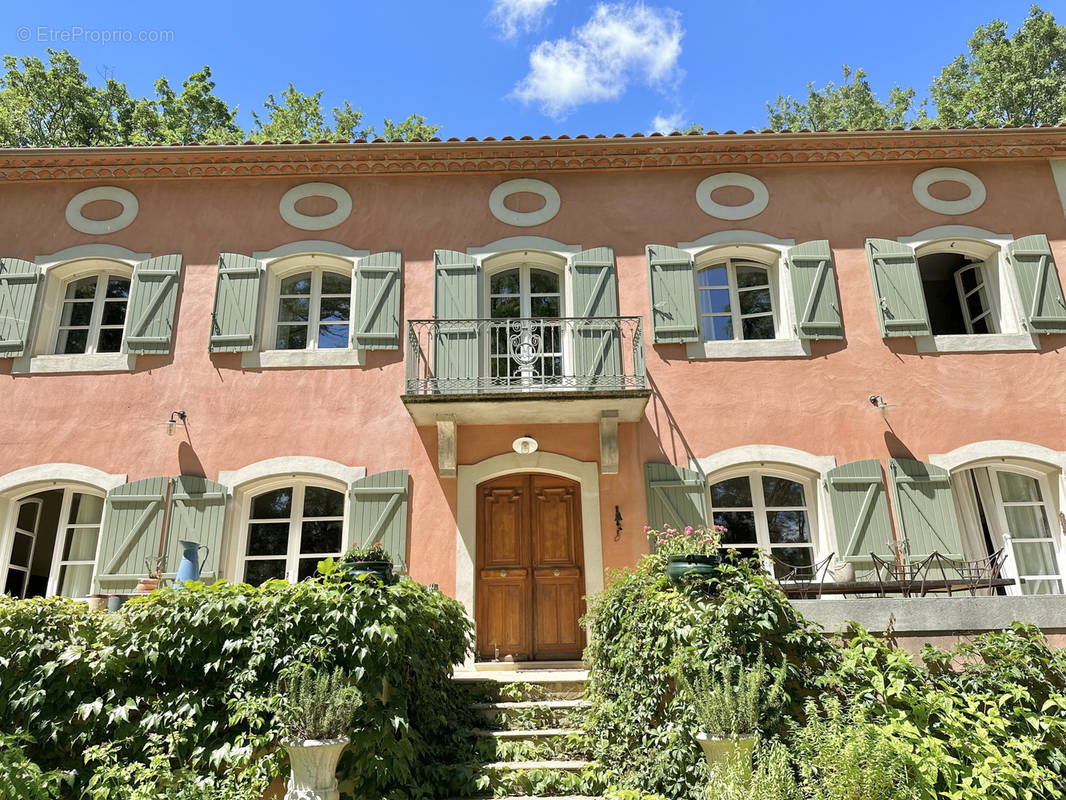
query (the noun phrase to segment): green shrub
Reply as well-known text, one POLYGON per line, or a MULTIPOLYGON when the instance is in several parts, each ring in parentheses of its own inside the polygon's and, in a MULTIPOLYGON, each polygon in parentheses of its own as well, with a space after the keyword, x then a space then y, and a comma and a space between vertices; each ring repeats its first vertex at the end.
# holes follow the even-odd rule
POLYGON ((326 740, 345 736, 351 731, 353 718, 362 701, 361 694, 350 682, 343 670, 338 667, 332 672, 305 667, 294 674, 279 681, 278 691, 282 698, 282 710, 279 716, 283 730, 282 735, 285 740, 326 740))
POLYGON ((462 661, 470 645, 470 626, 462 607, 452 599, 408 580, 386 587, 360 580, 349 586, 326 582, 284 583, 276 580, 258 588, 222 583, 163 590, 129 601, 119 613, 88 612, 84 604, 58 599, 23 601, 0 599, 0 716, 8 730, 27 737, 21 752, 43 771, 73 770, 79 791, 102 763, 149 765, 163 754, 171 768, 211 778, 247 761, 249 753, 271 753, 278 739, 276 682, 289 665, 314 664, 325 671, 340 666, 349 674, 365 700, 352 719, 352 743, 342 758, 338 774, 357 795, 412 798, 448 795, 456 749, 467 745, 459 732, 469 711, 450 681, 451 667, 462 661), (95 764, 84 756, 92 747, 102 747, 95 764))

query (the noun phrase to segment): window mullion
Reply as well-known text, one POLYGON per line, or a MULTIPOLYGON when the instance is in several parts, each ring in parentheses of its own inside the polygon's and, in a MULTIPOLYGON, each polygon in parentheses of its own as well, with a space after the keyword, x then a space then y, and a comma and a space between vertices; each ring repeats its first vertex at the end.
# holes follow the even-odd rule
POLYGON ((69 488, 63 490, 63 495, 60 508, 59 524, 50 567, 46 595, 50 597, 59 593, 58 581, 60 564, 66 544, 66 539, 69 534, 68 524, 73 495, 73 490, 69 488))
POLYGON ((105 272, 97 276, 97 283, 93 301, 89 330, 87 334, 86 349, 87 354, 96 352, 102 319, 104 304, 109 277, 105 272))
POLYGON ((757 543, 759 551, 769 555, 771 549, 769 536, 767 514, 762 482, 762 473, 756 472, 749 475, 749 480, 755 513, 755 520, 757 543))
POLYGON ((320 313, 321 294, 323 271, 314 269, 311 274, 311 296, 309 305, 307 339, 307 349, 315 350, 317 348, 320 313))
POLYGON ((744 339, 740 311, 739 292, 734 261, 731 259, 727 261, 727 279, 730 297, 730 306, 734 340, 740 341, 744 339))
POLYGON ((304 493, 305 488, 304 484, 294 484, 290 524, 288 548, 286 563, 286 579, 293 583, 297 582, 299 572, 298 565, 302 524, 304 493))

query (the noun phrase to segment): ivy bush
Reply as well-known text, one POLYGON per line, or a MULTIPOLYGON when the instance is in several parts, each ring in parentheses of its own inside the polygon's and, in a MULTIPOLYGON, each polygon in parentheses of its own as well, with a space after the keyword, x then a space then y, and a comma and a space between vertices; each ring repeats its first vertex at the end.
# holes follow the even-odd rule
POLYGON ((238 774, 253 793, 285 768, 277 743, 278 679, 283 673, 309 665, 321 670, 344 669, 363 696, 339 770, 343 790, 358 796, 417 798, 449 793, 450 772, 469 710, 448 679, 453 665, 463 660, 471 644, 471 627, 459 603, 409 580, 385 587, 363 580, 348 586, 324 580, 291 584, 275 580, 258 588, 222 583, 163 590, 130 601, 117 613, 90 612, 84 604, 62 599, 16 601, 0 597, 0 716, 9 735, 0 742, 0 759, 16 761, 25 775, 40 774, 42 787, 66 780, 65 798, 92 789, 91 797, 139 798, 136 793, 106 794, 107 784, 153 787, 156 782, 189 776, 180 789, 158 783, 158 797, 237 797, 236 789, 210 795, 203 781, 230 781, 238 774))

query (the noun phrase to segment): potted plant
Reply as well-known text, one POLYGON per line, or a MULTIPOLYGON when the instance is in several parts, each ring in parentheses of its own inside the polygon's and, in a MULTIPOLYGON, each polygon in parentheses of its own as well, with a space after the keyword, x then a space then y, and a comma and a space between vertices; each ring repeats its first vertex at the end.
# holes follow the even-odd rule
POLYGON ((148 594, 155 590, 159 587, 165 564, 165 556, 146 559, 147 577, 139 578, 134 594, 148 594))
POLYGON ((367 547, 352 547, 341 558, 337 569, 341 576, 349 580, 357 578, 362 575, 371 575, 384 584, 390 584, 394 582, 395 578, 392 571, 393 565, 391 555, 385 550, 380 542, 376 542, 372 545, 367 547))
POLYGON ((289 756, 291 771, 285 798, 289 800, 339 800, 336 768, 340 755, 349 742, 353 715, 362 702, 361 694, 350 682, 346 674, 338 668, 330 674, 306 668, 296 676, 279 682, 279 694, 283 697, 279 717, 282 730, 282 745, 289 756))
POLYGON ((712 576, 717 572, 722 556, 720 548, 722 535, 727 529, 722 526, 699 527, 687 526, 682 531, 667 524, 659 531, 646 526, 645 531, 654 546, 656 553, 666 557, 666 574, 671 581, 678 582, 685 576, 706 577, 712 576))
POLYGON ((724 765, 738 759, 743 770, 750 770, 752 754, 759 729, 760 719, 781 709, 784 700, 783 685, 787 663, 784 659, 780 668, 772 676, 768 672, 761 652, 754 668, 737 670, 735 679, 732 664, 703 665, 691 679, 682 672, 678 672, 678 682, 691 701, 700 730, 695 735, 703 750, 709 766, 724 765))

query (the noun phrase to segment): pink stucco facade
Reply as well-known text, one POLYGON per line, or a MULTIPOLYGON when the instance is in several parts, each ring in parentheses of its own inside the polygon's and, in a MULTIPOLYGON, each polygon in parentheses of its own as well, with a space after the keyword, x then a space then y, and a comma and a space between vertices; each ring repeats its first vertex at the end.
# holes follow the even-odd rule
MULTIPOLYGON (((400 251, 403 261, 402 320, 431 318, 434 310, 434 251, 480 249, 511 236, 535 236, 580 249, 609 245, 615 254, 619 314, 643 318, 649 401, 639 421, 619 423, 617 473, 597 475, 599 530, 583 530, 599 547, 603 570, 630 565, 647 550, 644 463, 666 462, 685 467, 735 449, 759 445, 793 449, 840 465, 866 459, 908 458, 923 462, 982 442, 1024 443, 975 449, 973 459, 1013 459, 1044 472, 1047 514, 1058 524, 1063 478, 1054 456, 1036 462, 1034 452, 1066 455, 1066 335, 1040 334, 1031 348, 1005 351, 919 353, 914 338, 882 338, 865 242, 868 237, 896 240, 948 225, 1012 238, 1044 233, 1060 266, 1066 265, 1066 218, 1053 163, 1066 152, 1066 130, 1033 131, 918 134, 749 136, 534 142, 203 148, 25 155, 0 152, 0 256, 33 261, 72 248, 114 245, 136 254, 182 255, 171 353, 138 357, 133 371, 37 373, 0 356, 0 477, 52 463, 81 465, 131 481, 158 475, 201 474, 212 480, 270 458, 310 456, 375 473, 402 468, 410 471, 409 566, 411 576, 451 594, 464 593, 460 499, 462 468, 510 453, 514 438, 532 435, 544 452, 589 464, 601 459, 600 427, 594 419, 563 423, 529 422, 519 407, 504 424, 458 424, 456 455, 460 478, 439 475, 437 428, 415 425, 405 405, 405 330, 398 349, 367 351, 357 367, 243 368, 240 353, 210 353, 208 347, 219 253, 262 253, 295 241, 328 241, 360 252, 400 251), (845 338, 811 341, 809 355, 690 359, 684 344, 653 345, 646 245, 678 245, 725 232, 748 232, 781 242, 829 240, 845 338), (138 199, 137 217, 124 229, 100 235, 81 233, 68 224, 64 211, 74 194, 95 186, 124 187, 138 199), (328 230, 303 231, 283 221, 278 205, 286 191, 310 181, 328 181, 351 195, 353 212, 328 230), (739 221, 708 215, 695 201, 699 182, 720 172, 739 172, 759 180, 769 193, 765 211, 739 221), (556 188, 560 211, 545 223, 523 228, 497 219, 488 202, 494 186, 516 178, 536 178, 556 188), (911 186, 920 172, 941 167, 961 168, 979 179, 987 195, 979 209, 948 215, 922 207, 911 186), (161 424, 175 408, 187 411, 187 431, 168 438, 161 424), (215 168, 173 166, 167 158, 211 160, 215 168), (870 405, 871 394, 890 404, 884 413, 870 405), (332 168, 314 161, 325 152, 332 168)), ((7 502, 41 488, 44 475, 32 472, 33 485, 0 480, 7 502)), ((823 476, 812 472, 810 514, 830 515, 816 496, 823 476)), ((748 193, 725 190, 713 198, 730 206, 747 201, 748 193)), ((942 184, 933 197, 958 198, 957 184, 942 184)), ((297 207, 310 214, 333 207, 311 201, 297 207)), ((1062 558, 1062 528, 1054 525, 1054 549, 1062 558)), ((232 555, 222 574, 239 578, 232 555)), ((538 207, 523 196, 514 208, 538 207)), ((9 531, 0 531, 0 541, 10 550, 9 531)), ((743 452, 727 468, 744 467, 743 452)))

